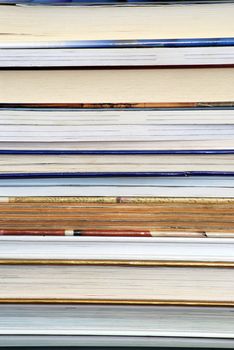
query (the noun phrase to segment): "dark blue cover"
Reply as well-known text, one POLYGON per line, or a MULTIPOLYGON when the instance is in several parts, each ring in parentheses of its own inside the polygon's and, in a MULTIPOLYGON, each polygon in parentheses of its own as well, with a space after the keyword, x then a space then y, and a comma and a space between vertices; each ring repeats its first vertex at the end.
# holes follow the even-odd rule
POLYGON ((64 177, 68 178, 73 177, 71 178, 78 177, 188 177, 195 176, 193 177, 210 176, 225 176, 223 177, 229 176, 234 177, 234 172, 210 171, 184 171, 182 172, 85 172, 87 173, 81 172, 64 172, 38 173, 8 173, 0 174, 0 179, 18 179, 29 178, 27 179, 36 178, 57 178, 64 177))
MULTIPOLYGON (((167 39, 148 39, 126 40, 91 40, 53 41, 43 41, 35 43, 28 42, 22 42, 16 45, 13 42, 12 45, 7 44, 7 48, 12 48, 29 49, 37 48, 44 49, 42 48, 60 49, 62 48, 67 49, 71 48, 84 49, 103 49, 114 48, 118 49, 123 48, 161 48, 165 47, 168 48, 191 47, 233 46, 234 46, 234 37, 221 37, 219 38, 189 38, 167 39)), ((0 44, 0 48, 6 48, 4 43, 0 44)))
POLYGON ((11 149, 7 150, 0 150, 0 155, 217 155, 234 154, 234 149, 224 150, 61 150, 46 150, 40 149, 42 150, 18 150, 11 149))

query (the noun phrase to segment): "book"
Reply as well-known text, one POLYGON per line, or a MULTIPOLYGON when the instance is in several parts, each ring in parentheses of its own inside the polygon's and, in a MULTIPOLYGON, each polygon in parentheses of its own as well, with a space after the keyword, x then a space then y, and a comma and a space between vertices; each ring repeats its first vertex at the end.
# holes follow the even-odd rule
POLYGON ((66 104, 67 108, 71 104, 90 104, 95 103, 101 106, 106 105, 110 107, 114 104, 121 107, 137 104, 158 103, 199 103, 226 102, 234 100, 234 96, 232 88, 234 79, 234 68, 214 68, 160 69, 141 69, 94 69, 90 70, 86 69, 78 70, 3 70, 0 71, 0 102, 3 107, 9 104, 44 104, 66 104), (15 82, 20 82, 20 86, 15 82))
POLYGON ((115 155, 48 155, 0 155, 0 178, 29 177, 42 177, 46 175, 51 177, 102 176, 137 176, 141 175, 152 176, 171 176, 202 175, 206 176, 213 175, 234 175, 234 154, 210 155, 203 154, 199 155, 144 155, 115 155))
MULTIPOLYGON (((156 2, 151 2, 151 6, 136 6, 118 7, 104 6, 65 7, 61 1, 58 7, 51 8, 42 6, 18 7, 1 6, 0 23, 0 30, 2 34, 0 42, 0 67, 26 68, 39 67, 107 67, 140 66, 144 67, 157 66, 198 66, 233 65, 234 59, 234 41, 232 27, 231 15, 234 9, 232 3, 206 4, 192 4, 188 6, 181 6, 175 3, 168 6, 152 6, 156 2), (220 27, 222 22, 224 31, 215 31, 216 25, 220 27), (62 29, 59 24, 62 17, 64 25, 62 29), (11 20, 7 20, 10 15, 11 20)), ((46 4, 57 4, 54 1, 46 4)), ((76 4, 86 4, 82 1, 76 4)), ((37 0, 34 4, 41 4, 37 0)), ((134 4, 141 4, 140 0, 134 4)), ((126 1, 117 3, 126 4, 126 1)))
POLYGON ((18 300, 34 301, 47 300, 52 303, 56 300, 66 302, 90 303, 119 304, 124 303, 137 304, 192 305, 196 303, 201 306, 211 305, 232 306, 234 302, 232 291, 234 287, 232 278, 234 262, 198 262, 148 261, 141 261, 129 260, 125 261, 113 260, 21 260, 7 259, 9 260, 0 260, 0 276, 4 280, 0 292, 0 299, 15 303, 18 300))
POLYGON ((94 177, 66 177, 61 175, 60 177, 46 177, 46 174, 32 174, 23 174, 23 177, 17 177, 17 174, 8 175, 8 177, 14 177, 9 179, 2 178, 0 184, 0 194, 7 197, 16 196, 32 197, 39 196, 48 198, 48 196, 54 197, 71 196, 107 196, 106 198, 113 196, 136 196, 136 200, 141 196, 148 196, 149 201, 154 197, 162 198, 167 196, 174 197, 194 197, 203 199, 208 198, 231 198, 234 196, 233 187, 234 183, 233 176, 189 176, 187 173, 186 176, 178 176, 172 173, 170 176, 139 176, 117 177, 116 176, 102 177, 98 176, 94 177))
POLYGON ((133 6, 121 7, 109 6, 91 7, 85 6, 81 7, 71 6, 73 7, 58 6, 54 7, 46 6, 1 6, 0 19, 1 45, 7 44, 9 49, 11 45, 19 45, 31 43, 32 48, 39 43, 56 42, 61 47, 68 45, 76 45, 76 41, 97 40, 127 40, 127 45, 135 46, 139 40, 195 39, 210 38, 216 39, 223 38, 233 38, 233 19, 234 8, 233 3, 223 3, 223 1, 219 1, 215 3, 201 4, 191 4, 188 6, 182 6, 180 1, 170 6, 133 6))
POLYGON ((202 233, 217 232, 234 233, 233 216, 233 211, 234 203, 233 196, 230 198, 186 198, 134 197, 58 197, 54 196, 50 197, 40 196, 34 198, 31 193, 31 197, 0 197, 0 225, 2 230, 98 230, 128 230, 143 231, 147 230, 159 232, 198 232, 202 233))
MULTIPOLYGON (((129 237, 101 236, 90 237, 74 236, 46 236, 46 230, 44 230, 45 236, 38 236, 36 231, 34 236, 26 236, 27 230, 21 230, 21 235, 9 236, 0 236, 0 259, 24 259, 64 260, 68 259, 83 260, 87 259, 92 260, 119 260, 123 261, 132 260, 143 261, 147 260, 164 261, 184 261, 191 262, 195 261, 220 262, 232 262, 234 256, 233 252, 234 244, 234 232, 204 232, 199 234, 199 231, 195 232, 174 231, 163 231, 155 230, 155 237, 135 237, 133 231, 129 237)), ((122 232, 120 229, 114 232, 122 232)), ((1 235, 3 230, 0 230, 1 235)), ((19 233, 19 230, 15 232, 19 233)))
POLYGON ((108 346, 119 347, 117 346, 126 347, 130 346, 141 347, 157 347, 161 346, 167 347, 171 346, 176 347, 183 347, 190 348, 191 346, 196 347, 218 348, 232 348, 234 343, 233 339, 215 338, 178 337, 152 337, 130 336, 88 336, 77 336, 73 335, 69 336, 39 335, 10 335, 0 335, 0 338, 2 346, 12 347, 21 346, 61 346, 59 347, 76 346, 78 344, 85 347, 90 346, 95 347, 102 346, 100 347, 108 346))
POLYGON ((110 41, 105 44, 101 41, 96 43, 100 48, 95 50, 89 47, 95 44, 87 41, 86 43, 78 42, 71 44, 72 48, 69 47, 69 43, 59 44, 55 42, 37 45, 33 44, 28 45, 23 43, 15 48, 15 44, 5 45, 0 43, 0 67, 4 68, 19 67, 23 68, 60 67, 124 67, 137 66, 148 67, 153 66, 157 67, 170 66, 232 66, 234 61, 234 40, 224 38, 219 40, 205 39, 188 39, 188 47, 184 48, 186 39, 175 39, 176 47, 172 39, 167 46, 167 40, 163 41, 149 40, 150 44, 148 49, 147 40, 134 44, 134 48, 125 48, 128 44, 123 41, 122 48, 120 41, 110 41), (67 48, 56 48, 62 45, 67 48), (202 47, 190 47, 194 45, 202 47), (207 41, 207 47, 204 46, 207 41), (112 49, 115 46, 120 47, 112 49), (142 48, 145 44, 146 48, 142 48))
POLYGON ((232 331, 233 319, 230 307, 214 307, 177 306, 169 305, 165 307, 161 306, 113 305, 102 305, 52 304, 46 305, 45 303, 40 305, 33 304, 29 305, 22 304, 0 305, 2 323, 0 329, 0 339, 7 343, 6 336, 10 344, 17 338, 20 344, 26 341, 26 334, 29 340, 28 345, 33 341, 32 337, 41 340, 43 344, 47 343, 60 346, 68 340, 68 344, 76 345, 74 341, 79 341, 86 346, 85 341, 88 340, 88 344, 95 345, 95 340, 99 340, 97 344, 104 344, 108 346, 107 342, 138 346, 142 343, 149 346, 158 345, 170 345, 175 340, 175 345, 198 344, 213 344, 215 348, 221 344, 233 344, 233 336, 232 331))
POLYGON ((36 108, 31 107, 25 108, 0 108, 0 154, 52 154, 56 155, 77 154, 141 154, 161 154, 165 153, 198 154, 205 150, 207 154, 227 152, 233 149, 232 136, 233 138, 234 109, 225 105, 217 107, 189 107, 183 106, 163 108, 156 105, 155 107, 133 108, 95 108, 95 104, 92 108, 50 108, 45 106, 36 108))

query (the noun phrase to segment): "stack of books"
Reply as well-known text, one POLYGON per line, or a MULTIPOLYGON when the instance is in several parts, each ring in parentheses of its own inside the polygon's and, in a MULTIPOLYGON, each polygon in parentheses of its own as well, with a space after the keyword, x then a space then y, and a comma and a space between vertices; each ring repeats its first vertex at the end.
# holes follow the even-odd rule
POLYGON ((133 1, 20 1, 2 0, 0 7, 0 275, 2 282, 0 292, 0 346, 118 346, 233 347, 234 267, 234 67, 234 4, 230 1, 179 2, 133 1))

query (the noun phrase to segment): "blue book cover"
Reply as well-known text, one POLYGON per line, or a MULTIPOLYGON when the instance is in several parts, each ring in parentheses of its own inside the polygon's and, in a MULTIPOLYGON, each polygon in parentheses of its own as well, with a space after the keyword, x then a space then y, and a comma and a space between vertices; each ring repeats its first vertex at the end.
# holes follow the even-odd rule
POLYGON ((228 171, 173 171, 169 172, 51 172, 45 173, 41 172, 29 173, 0 173, 0 179, 21 179, 26 178, 30 179, 37 178, 60 178, 60 177, 64 178, 87 177, 91 178, 94 177, 107 177, 105 178, 112 177, 151 177, 185 177, 189 176, 198 177, 210 176, 211 177, 216 176, 214 177, 221 176, 229 176, 234 177, 234 171, 226 172, 228 171))
POLYGON ((9 43, 0 42, 0 49, 8 49, 12 48, 29 49, 35 48, 48 49, 89 49, 132 48, 172 48, 195 47, 214 47, 234 46, 234 37, 221 37, 219 38, 189 38, 167 39, 150 39, 128 40, 83 40, 51 41, 31 42, 9 43))

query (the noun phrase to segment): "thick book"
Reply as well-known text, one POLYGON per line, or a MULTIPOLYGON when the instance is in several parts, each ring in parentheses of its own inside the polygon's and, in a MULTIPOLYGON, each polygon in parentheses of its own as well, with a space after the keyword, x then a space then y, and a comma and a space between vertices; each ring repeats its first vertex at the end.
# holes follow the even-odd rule
POLYGON ((199 66, 234 65, 234 44, 232 20, 234 8, 233 3, 221 3, 211 4, 190 4, 190 6, 181 6, 181 3, 168 6, 148 6, 140 7, 136 6, 120 7, 103 6, 99 7, 66 7, 60 6, 51 8, 47 6, 18 7, 1 6, 0 21, 0 30, 2 34, 0 42, 0 67, 93 67, 154 66, 199 66), (61 27, 61 18, 64 23, 61 27))
POLYGON ((147 69, 111 69, 53 70, 0 70, 0 103, 5 105, 10 103, 15 104, 48 104, 54 106, 54 104, 63 104, 69 107, 69 104, 84 104, 88 105, 96 103, 100 106, 115 106, 123 107, 127 104, 129 106, 133 106, 137 104, 141 106, 150 103, 197 103, 230 102, 234 101, 233 85, 234 79, 234 68, 192 68, 184 69, 180 68, 172 69, 147 69))
POLYGON ((233 218, 234 202, 233 196, 230 198, 183 198, 135 197, 71 197, 67 196, 63 197, 44 197, 40 194, 35 198, 32 192, 29 197, 0 197, 0 222, 1 230, 74 230, 78 231, 87 230, 103 230, 120 231, 133 230, 137 231, 174 232, 193 232, 209 234, 211 232, 230 233, 234 232, 233 218))
MULTIPOLYGON (((148 39, 153 40, 188 39, 195 38, 199 39, 211 38, 216 39, 218 44, 220 38, 233 38, 233 21, 232 21, 234 9, 233 3, 224 3, 221 1, 215 4, 197 4, 186 6, 181 6, 180 0, 172 6, 151 6, 141 7, 137 6, 121 7, 101 6, 103 7, 66 7, 60 6, 56 7, 40 6, 1 6, 0 18, 1 44, 16 45, 31 43, 31 46, 56 41, 61 48, 64 45, 75 45, 76 41, 93 40, 121 40, 127 40, 126 45, 136 46, 139 40, 144 40, 148 39)), ((150 47, 151 42, 147 43, 150 47)))
POLYGON ((66 42, 62 43, 52 42, 47 42, 38 44, 22 43, 17 45, 11 44, 4 45, 0 43, 0 68, 20 68, 67 67, 148 67, 152 66, 156 67, 173 66, 230 66, 234 65, 234 38, 224 38, 216 39, 208 38, 206 39, 199 39, 143 40, 138 40, 133 46, 127 41, 122 41, 118 40, 76 42, 72 43, 66 42))
POLYGON ((0 108, 0 154, 55 154, 59 155, 72 154, 134 154, 170 154, 201 154, 203 150, 208 154, 220 154, 225 151, 233 149, 234 123, 234 108, 223 105, 205 107, 182 105, 177 107, 169 104, 167 108, 155 104, 154 108, 149 104, 142 108, 99 108, 95 105, 91 108, 60 107, 54 108, 43 106, 23 108, 18 107, 0 108))
POLYGON ((0 263, 0 276, 3 281, 0 292, 0 302, 5 300, 14 303, 18 300, 33 302, 47 300, 53 303, 54 299, 65 302, 91 303, 118 304, 125 303, 129 304, 168 305, 191 305, 196 304, 206 306, 210 305, 229 306, 234 306, 233 288, 234 288, 233 274, 234 262, 188 262, 149 260, 142 261, 134 260, 60 260, 28 260, 2 259, 0 263))
POLYGON ((23 343, 27 345, 41 346, 46 344, 59 346, 68 344, 73 346, 82 345, 86 347, 88 343, 93 347, 100 345, 107 346, 114 345, 137 346, 141 345, 150 346, 181 346, 185 347, 202 345, 216 348, 222 344, 230 348, 233 343, 233 312, 231 307, 167 306, 166 308, 162 306, 106 305, 80 305, 72 304, 66 305, 62 304, 36 305, 19 305, 15 304, 9 305, 0 304, 1 321, 0 332, 1 347, 4 344, 12 344, 16 346, 23 343), (13 343, 18 340, 18 345, 13 343))
POLYGON ((82 155, 0 155, 0 178, 29 177, 46 177, 44 176, 56 177, 103 176, 170 176, 174 175, 177 176, 199 175, 210 176, 216 175, 227 176, 225 175, 234 176, 234 154, 209 155, 203 154, 199 155, 195 154, 181 155, 175 154, 163 155, 165 154, 154 155, 82 155))

